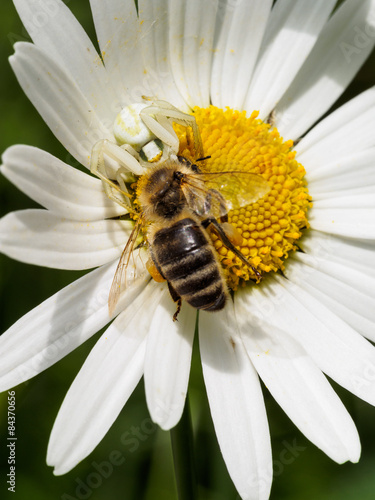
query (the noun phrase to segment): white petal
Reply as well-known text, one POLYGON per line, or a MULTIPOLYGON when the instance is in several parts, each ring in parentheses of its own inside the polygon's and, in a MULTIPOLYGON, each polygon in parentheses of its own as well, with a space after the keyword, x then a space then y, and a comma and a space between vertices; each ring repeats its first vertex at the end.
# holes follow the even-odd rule
POLYGON ((138 88, 145 77, 143 70, 143 64, 140 47, 138 19, 134 2, 122 0, 90 0, 91 7, 97 36, 105 66, 111 77, 111 83, 115 88, 119 97, 124 104, 129 104, 140 100, 143 92, 138 88))
POLYGON ((55 214, 68 219, 81 221, 100 220, 106 218, 116 217, 124 213, 125 209, 113 202, 105 195, 101 181, 90 176, 70 166, 44 151, 30 146, 17 145, 6 150, 2 157, 3 165, 0 170, 2 174, 28 196, 55 214))
POLYGON ((314 207, 317 209, 325 209, 350 208, 355 209, 360 208, 364 209, 369 208, 375 208, 375 186, 369 186, 366 188, 362 188, 345 190, 340 193, 335 192, 335 195, 323 197, 320 199, 314 201, 314 207))
POLYGON ((309 191, 315 203, 317 200, 340 196, 347 191, 359 189, 364 190, 367 188, 375 186, 375 171, 374 167, 375 161, 375 149, 374 147, 358 153, 350 154, 346 157, 328 164, 323 162, 318 167, 308 171, 306 178, 308 183, 309 191))
POLYGON ((60 0, 55 0, 48 2, 41 2, 33 0, 14 0, 14 4, 25 27, 28 31, 35 44, 60 66, 64 68, 77 85, 90 104, 90 106, 104 122, 112 123, 114 119, 113 115, 117 102, 109 77, 104 67, 100 57, 91 41, 68 7, 60 0))
POLYGON ((152 318, 147 344, 144 375, 146 398, 152 420, 164 430, 168 430, 176 425, 181 417, 185 402, 189 377, 196 316, 196 311, 184 303, 177 321, 173 322, 173 316, 176 310, 176 304, 171 300, 170 296, 166 296, 164 300, 159 304, 152 318))
POLYGON ((349 268, 357 269, 360 272, 375 277, 375 242, 359 240, 347 239, 330 235, 309 229, 299 244, 304 252, 310 254, 315 258, 322 258, 326 257, 349 268))
POLYGON ((50 438, 47 455, 47 464, 55 467, 54 474, 59 475, 66 473, 87 456, 97 445, 108 431, 140 380, 143 370, 146 344, 145 339, 153 312, 162 295, 162 288, 151 282, 126 310, 121 313, 101 337, 92 350, 70 388, 58 413, 50 438))
POLYGON ((371 239, 375 239, 375 208, 316 208, 313 206, 309 213, 309 223, 313 229, 341 236, 353 238, 371 239))
POLYGON ((268 500, 272 479, 272 462, 269 432, 263 398, 257 374, 246 353, 238 332, 232 304, 228 302, 223 312, 209 313, 200 312, 199 331, 200 347, 204 378, 213 421, 220 448, 230 475, 240 495, 243 500, 268 500))
POLYGON ((275 5, 272 11, 261 48, 259 57, 245 103, 245 108, 250 112, 254 110, 260 110, 259 118, 264 119, 273 109, 291 83, 313 47, 337 0, 322 0, 311 2, 304 0, 279 0, 275 5))
POLYGON ((218 0, 182 0, 170 0, 169 5, 169 29, 170 63, 176 85, 186 101, 191 107, 196 106, 207 107, 210 103, 209 91, 211 72, 211 63, 213 52, 213 41, 218 0))
MULTIPOLYGON (((5 391, 33 377, 61 359, 84 342, 103 327, 112 319, 108 312, 108 295, 117 264, 113 263, 90 273, 69 285, 51 297, 17 321, 12 327, 0 336, 0 392, 5 391)), ((126 305, 131 303, 138 295, 146 284, 145 280, 140 278, 124 292, 119 302, 117 312, 126 305)))
POLYGON ((340 6, 326 25, 311 53, 290 87, 276 107, 276 124, 281 135, 289 139, 296 139, 302 135, 329 109, 349 84, 371 52, 375 42, 374 32, 375 26, 375 0, 369 0, 361 3, 356 0, 348 0, 340 6))
POLYGON ((272 395, 289 417, 307 438, 326 453, 329 457, 339 463, 349 460, 358 461, 360 453, 360 442, 354 423, 344 406, 322 373, 316 366, 300 344, 291 338, 288 333, 270 325, 258 325, 251 319, 251 312, 247 308, 245 303, 236 295, 235 308, 243 341, 249 356, 261 378, 272 395))
POLYGON ((263 282, 261 287, 254 287, 251 294, 246 293, 246 300, 249 308, 259 323, 269 323, 289 333, 297 342, 301 344, 319 368, 339 384, 354 394, 373 405, 375 404, 375 348, 358 333, 333 313, 320 301, 316 299, 303 289, 303 282, 297 283, 278 276, 263 282))
POLYGON ((323 254, 312 256, 299 252, 291 257, 291 261, 285 272, 286 276, 294 282, 302 283, 304 288, 316 298, 325 302, 329 309, 355 329, 371 340, 375 341, 375 277, 353 268, 349 262, 345 265, 323 254))
POLYGON ((88 269, 102 265, 119 257, 130 235, 133 225, 130 221, 108 220, 84 222, 65 220, 45 210, 36 210, 12 212, 0 219, 0 251, 10 257, 27 263, 60 269, 88 269))
MULTIPOLYGON (((311 256, 302 252, 299 252, 292 255, 293 260, 293 264, 286 269, 288 276, 292 275, 296 280, 299 275, 302 281, 315 279, 315 275, 320 273, 333 278, 339 280, 340 284, 336 285, 339 287, 343 284, 347 284, 354 291, 358 291, 369 298, 375 299, 375 278, 367 273, 359 271, 351 266, 349 261, 346 265, 336 261, 334 257, 331 257, 323 253, 311 256), (296 265, 300 268, 297 272, 296 265)), ((375 315, 375 309, 372 305, 373 313, 375 315)), ((366 306, 370 308, 369 302, 366 306)))
MULTIPOLYGON (((272 5, 272 0, 254 0, 253 1, 227 2, 219 2, 219 8, 217 16, 221 24, 217 29, 218 33, 215 45, 211 84, 211 94, 213 104, 223 108, 227 106, 238 109, 243 108, 245 98, 258 54, 272 5)), ((259 109, 255 107, 250 110, 259 109)))
POLYGON ((112 136, 100 120, 98 116, 70 76, 42 51, 32 44, 20 42, 15 45, 16 51, 15 55, 10 58, 10 62, 20 84, 28 97, 56 137, 71 154, 83 165, 88 166, 92 147, 99 139, 108 139, 113 140, 112 136))
POLYGON ((313 201, 313 206, 318 209, 325 208, 374 208, 374 201, 375 185, 368 184, 368 185, 351 189, 344 189, 340 190, 340 183, 337 181, 337 190, 326 192, 327 193, 322 192, 318 194, 318 192, 315 188, 311 189, 309 184, 309 193, 312 197, 313 201))
POLYGON ((168 0, 155 0, 151 2, 147 0, 139 0, 138 5, 139 19, 141 34, 141 40, 144 68, 144 77, 142 81, 138 86, 140 91, 145 95, 150 97, 156 96, 160 99, 164 99, 183 111, 188 111, 188 107, 181 95, 175 83, 171 67, 169 37, 169 29, 168 0))
MULTIPOLYGON (((349 158, 353 157, 353 152, 359 153, 375 145, 375 139, 372 131, 375 126, 375 86, 360 94, 345 104, 329 115, 315 126, 296 146, 298 161, 305 165, 310 172, 314 172, 317 169, 322 170, 324 165, 339 161, 342 162, 349 158)), ((353 165, 353 171, 355 171, 355 165, 353 165)))

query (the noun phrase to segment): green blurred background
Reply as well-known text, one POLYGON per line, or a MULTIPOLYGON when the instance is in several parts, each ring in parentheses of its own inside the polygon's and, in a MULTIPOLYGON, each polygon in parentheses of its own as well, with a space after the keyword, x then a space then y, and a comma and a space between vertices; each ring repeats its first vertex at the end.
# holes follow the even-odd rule
MULTIPOLYGON (((83 346, 45 372, 16 388, 16 434, 18 438, 16 452, 16 494, 7 492, 6 475, 10 470, 7 464, 6 427, 7 393, 0 395, 0 498, 11 498, 37 500, 89 498, 95 500, 122 498, 128 500, 172 500, 177 499, 169 434, 151 426, 142 381, 105 438, 90 456, 69 473, 61 477, 55 477, 45 463, 47 445, 51 428, 64 396, 83 362, 97 339, 98 334, 83 346), (121 458, 111 473, 104 469, 101 475, 93 475, 102 462, 107 462, 116 449, 121 458)), ((362 458, 359 464, 336 465, 305 439, 289 420, 264 389, 272 437, 275 472, 271 499, 306 500, 373 500, 375 496, 375 409, 335 385, 338 393, 356 422, 363 446, 362 458), (295 457, 290 453, 283 459, 285 450, 296 445, 295 457)), ((0 4, 0 57, 1 61, 0 100, 1 111, 0 152, 15 143, 29 144, 45 149, 68 163, 76 164, 54 137, 22 92, 6 60, 13 52, 12 45, 17 41, 28 40, 27 35, 10 0, 2 0, 0 4)), ((237 500, 238 496, 228 475, 218 448, 208 408, 197 347, 195 346, 190 386, 200 496, 202 500, 237 500)), ((0 332, 4 331, 24 314, 83 273, 58 271, 22 264, 0 254, 0 332)), ((37 206, 6 180, 0 176, 0 217, 13 210, 30 208, 37 206)), ((341 100, 340 104, 375 83, 375 56, 373 53, 341 100)), ((66 1, 94 41, 95 36, 87 0, 66 1)))

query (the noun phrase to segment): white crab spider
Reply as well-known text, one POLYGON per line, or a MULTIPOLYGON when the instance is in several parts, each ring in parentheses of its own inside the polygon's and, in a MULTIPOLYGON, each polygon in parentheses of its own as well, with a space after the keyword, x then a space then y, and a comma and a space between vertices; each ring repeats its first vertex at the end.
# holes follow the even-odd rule
POLYGON ((106 140, 100 140, 93 146, 90 163, 90 171, 102 180, 105 192, 108 197, 127 209, 130 207, 130 195, 128 200, 124 194, 128 192, 125 183, 133 178, 133 174, 138 175, 144 175, 144 168, 159 162, 163 162, 172 155, 177 155, 179 148, 179 140, 173 128, 173 123, 192 128, 195 147, 198 158, 203 157, 203 149, 200 134, 195 118, 188 114, 182 112, 166 101, 157 100, 149 104, 137 103, 124 107, 116 118, 113 129, 117 143, 106 140), (115 166, 112 165, 110 160, 115 160, 115 166))

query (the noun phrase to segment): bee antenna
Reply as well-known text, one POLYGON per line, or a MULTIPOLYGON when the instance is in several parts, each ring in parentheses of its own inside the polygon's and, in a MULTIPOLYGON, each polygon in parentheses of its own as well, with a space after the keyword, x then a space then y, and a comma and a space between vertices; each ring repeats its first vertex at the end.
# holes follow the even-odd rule
POLYGON ((206 160, 211 158, 211 156, 205 156, 207 157, 203 157, 196 160, 196 162, 198 162, 206 160))

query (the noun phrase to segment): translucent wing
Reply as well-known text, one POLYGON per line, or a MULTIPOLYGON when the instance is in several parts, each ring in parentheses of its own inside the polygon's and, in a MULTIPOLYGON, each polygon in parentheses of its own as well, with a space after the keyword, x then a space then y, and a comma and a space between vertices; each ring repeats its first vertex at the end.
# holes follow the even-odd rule
POLYGON ((182 188, 185 196, 190 207, 200 215, 210 214, 216 218, 223 216, 233 209, 237 209, 252 204, 264 196, 270 191, 270 187, 267 181, 261 176, 256 174, 236 170, 232 171, 205 173, 197 173, 186 175, 182 184, 182 188))
POLYGON ((120 258, 112 283, 110 290, 108 303, 109 313, 111 317, 118 302, 121 293, 127 285, 129 276, 128 278, 126 274, 128 266, 132 255, 133 250, 139 234, 142 224, 141 220, 139 218, 132 231, 120 258))
POLYGON ((255 202, 267 194, 270 190, 270 185, 261 175, 245 172, 230 171, 219 173, 204 173, 205 181, 206 186, 219 192, 225 200, 228 210, 238 209, 255 202))

